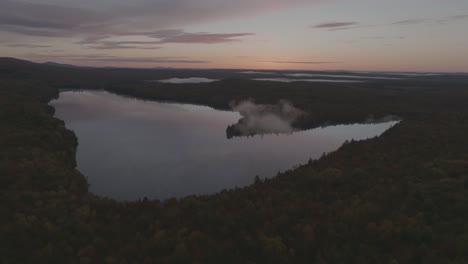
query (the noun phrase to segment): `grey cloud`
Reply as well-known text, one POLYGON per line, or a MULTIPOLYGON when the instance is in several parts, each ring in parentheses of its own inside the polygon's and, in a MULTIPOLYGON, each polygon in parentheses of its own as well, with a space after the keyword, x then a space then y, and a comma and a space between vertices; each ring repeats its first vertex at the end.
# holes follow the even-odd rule
POLYGON ((15 44, 10 44, 4 45, 8 47, 23 48, 48 48, 52 46, 48 45, 42 45, 28 44, 24 44, 19 43, 15 44))
POLYGON ((375 36, 371 37, 362 37, 362 39, 368 39, 381 40, 386 39, 386 37, 378 36, 375 36))
MULTIPOLYGON (((448 16, 438 19, 433 18, 429 19, 417 18, 406 19, 384 24, 376 25, 363 25, 356 22, 330 22, 318 24, 310 27, 318 29, 324 29, 332 31, 346 30, 350 29, 363 28, 375 27, 388 26, 407 26, 423 24, 432 24, 437 23, 441 24, 453 22, 468 19, 468 14, 461 14, 463 15, 448 16)), ((370 39, 384 39, 384 37, 367 37, 370 39)), ((400 39, 404 39, 406 37, 400 37, 400 39)))
POLYGON ((57 58, 68 59, 87 58, 96 58, 100 59, 105 58, 117 58, 117 56, 102 54, 55 54, 57 55, 44 54, 30 53, 26 55, 29 57, 46 59, 44 58, 57 58))
POLYGON ((109 58, 76 58, 75 61, 101 62, 124 63, 158 63, 177 64, 181 63, 188 64, 200 64, 209 63, 210 61, 201 60, 181 59, 166 57, 142 58, 135 58, 115 57, 111 57, 109 58))
POLYGON ((166 29, 164 30, 160 30, 152 32, 148 32, 144 35, 146 35, 149 37, 161 39, 174 37, 180 35, 184 34, 184 31, 181 29, 166 29))
POLYGON ((17 27, 19 33, 29 33, 30 31, 21 29, 31 29, 63 31, 71 30, 82 31, 92 30, 101 27, 103 23, 109 19, 103 14, 99 14, 89 10, 71 7, 66 7, 55 5, 33 3, 27 2, 4 0, 0 0, 0 3, 2 7, 0 11, 0 24, 2 28, 6 25, 11 32, 17 27))
POLYGON ((437 23, 442 24, 454 22, 462 20, 468 19, 468 14, 460 14, 462 15, 447 16, 437 19, 433 18, 429 19, 410 19, 393 22, 392 25, 398 25, 405 26, 421 24, 432 24, 437 23))
POLYGON ((2 30, 8 32, 12 32, 30 36, 41 37, 69 37, 73 36, 73 33, 69 31, 50 29, 45 29, 29 28, 20 26, 2 25, 0 23, 0 30, 2 30))
POLYGON ((329 61, 257 61, 259 62, 266 63, 270 63, 287 64, 328 64, 341 63, 343 62, 329 61))
POLYGON ((325 29, 340 28, 346 28, 352 26, 354 26, 358 24, 357 22, 326 22, 328 23, 323 23, 313 26, 313 28, 325 29))
POLYGON ((399 40, 406 39, 406 36, 389 37, 377 36, 373 36, 369 37, 361 37, 361 39, 365 39, 378 40, 399 40))
POLYGON ((208 44, 223 43, 234 42, 238 42, 242 40, 238 37, 243 37, 255 35, 254 33, 234 33, 228 34, 210 33, 206 33, 185 33, 181 34, 163 38, 160 41, 160 43, 187 43, 208 44))
POLYGON ((468 19, 468 14, 464 14, 462 15, 448 16, 437 20, 437 23, 443 24, 445 23, 454 22, 456 21, 468 19))
POLYGON ((427 21, 428 20, 422 19, 409 19, 405 20, 397 21, 391 24, 395 25, 414 25, 423 23, 427 21))
POLYGON ((159 42, 153 41, 155 42, 134 41, 101 41, 103 42, 98 42, 97 45, 89 46, 89 48, 96 49, 104 50, 121 49, 139 49, 152 50, 161 49, 161 47, 155 46, 146 46, 149 45, 159 44, 159 42))
MULTIPOLYGON (((236 1, 226 0, 221 1, 207 0, 137 0, 131 1, 117 0, 111 1, 107 0, 95 1, 87 0, 75 1, 53 0, 39 0, 34 3, 18 0, 0 0, 0 30, 4 30, 33 36, 59 37, 104 35, 109 36, 120 36, 138 31, 143 32, 148 32, 171 28, 178 28, 198 23, 216 21, 255 15, 267 12, 272 12, 300 5, 304 5, 320 1, 318 0, 294 0, 290 1, 274 0, 269 1, 259 0, 240 0, 236 1)), ((176 30, 160 31, 153 37, 160 38, 168 38, 181 33, 176 30)))
POLYGON ((162 45, 168 43, 202 44, 213 44, 220 43, 239 42, 243 40, 242 37, 245 37, 255 35, 254 33, 226 33, 228 34, 202 32, 198 33, 188 33, 181 30, 160 30, 162 31, 148 32, 140 32, 126 33, 126 35, 134 35, 138 36, 143 35, 147 37, 156 38, 159 40, 151 41, 116 41, 106 40, 108 36, 94 36, 86 38, 78 42, 78 44, 90 45, 89 48, 100 49, 157 49, 161 48, 147 45, 162 45))
POLYGON ((53 54, 41 54, 31 53, 26 56, 29 59, 44 61, 57 60, 63 61, 63 60, 75 62, 75 63, 80 62, 107 63, 145 63, 152 64, 150 63, 183 64, 199 64, 210 63, 210 61, 202 60, 197 60, 191 59, 187 57, 177 56, 153 57, 144 58, 140 57, 120 57, 111 55, 101 54, 53 54))
POLYGON ((157 50, 162 48, 160 47, 144 47, 138 46, 120 45, 101 45, 103 46, 99 46, 89 47, 91 48, 99 50, 106 50, 125 49, 129 49, 146 50, 157 50))
POLYGON ((320 29, 332 31, 346 30, 350 29, 363 28, 370 27, 374 27, 374 25, 363 25, 358 22, 326 22, 328 23, 323 23, 311 26, 312 28, 316 29, 320 29))

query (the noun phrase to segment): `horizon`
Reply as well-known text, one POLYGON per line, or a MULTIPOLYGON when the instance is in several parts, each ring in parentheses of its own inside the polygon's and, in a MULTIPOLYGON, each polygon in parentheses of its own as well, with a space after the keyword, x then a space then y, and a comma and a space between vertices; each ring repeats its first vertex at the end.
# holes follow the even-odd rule
POLYGON ((129 2, 121 0, 82 1, 58 0, 21 1, 1 0, 2 6, 0 13, 0 45, 2 49, 0 56, 17 58, 40 63, 51 62, 89 67, 106 67, 144 69, 156 68, 250 70, 408 72, 441 73, 468 73, 468 34, 463 34, 468 26, 468 2, 459 0, 442 1, 398 0, 393 2, 364 0, 352 2, 339 0, 302 0, 284 1, 278 0, 224 1, 202 0, 149 1, 141 0, 129 2))
POLYGON ((72 67, 83 68, 95 68, 99 69, 110 68, 120 69, 139 70, 163 70, 167 69, 178 70, 215 70, 238 71, 258 71, 259 73, 268 71, 273 72, 312 72, 349 73, 356 74, 360 73, 367 74, 365 73, 374 74, 382 73, 391 74, 404 74, 408 73, 423 74, 460 74, 464 75, 468 74, 468 71, 464 72, 460 71, 461 72, 446 71, 448 72, 438 71, 388 71, 366 70, 358 70, 336 69, 323 70, 319 69, 314 70, 298 69, 268 69, 236 68, 199 68, 162 66, 146 67, 133 67, 114 65, 115 66, 107 65, 100 66, 84 65, 80 65, 61 63, 54 61, 48 61, 40 62, 42 61, 25 60, 20 58, 10 57, 0 57, 0 59, 10 59, 21 60, 30 62, 38 64, 63 66, 64 67, 68 66, 72 67))

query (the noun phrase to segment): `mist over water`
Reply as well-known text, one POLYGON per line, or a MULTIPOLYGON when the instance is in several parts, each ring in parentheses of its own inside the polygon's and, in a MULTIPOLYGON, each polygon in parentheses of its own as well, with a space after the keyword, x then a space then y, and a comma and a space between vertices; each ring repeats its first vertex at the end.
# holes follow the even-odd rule
POLYGON ((163 199, 194 194, 210 194, 224 189, 245 186, 253 183, 256 174, 262 177, 273 177, 280 171, 285 171, 295 166, 320 157, 323 153, 336 150, 347 140, 359 140, 377 136, 398 122, 394 121, 385 123, 330 126, 306 131, 293 131, 289 134, 271 134, 248 137, 236 137, 229 140, 226 136, 226 128, 246 116, 261 119, 252 123, 261 127, 275 118, 263 114, 264 110, 274 108, 273 113, 282 113, 281 122, 271 124, 275 129, 289 131, 290 127, 282 123, 284 116, 295 117, 297 109, 285 102, 272 106, 257 105, 250 102, 243 102, 235 106, 235 111, 218 111, 209 107, 184 104, 175 104, 146 101, 116 95, 101 91, 61 92, 59 99, 50 102, 56 109, 56 117, 65 120, 66 126, 74 131, 78 138, 77 160, 78 168, 88 179, 91 192, 121 200, 134 200, 145 197, 163 199))
POLYGON ((248 100, 237 103, 230 103, 233 111, 239 112, 242 117, 239 122, 231 126, 230 129, 235 131, 228 132, 241 136, 262 134, 275 133, 291 133, 297 129, 293 128, 292 123, 304 113, 304 112, 297 108, 287 101, 281 101, 274 105, 255 104, 252 100, 248 100))

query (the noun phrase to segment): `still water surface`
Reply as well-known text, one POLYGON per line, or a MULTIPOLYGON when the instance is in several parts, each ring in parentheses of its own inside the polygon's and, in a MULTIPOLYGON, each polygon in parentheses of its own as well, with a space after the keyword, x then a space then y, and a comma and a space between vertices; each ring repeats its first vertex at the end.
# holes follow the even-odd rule
POLYGON ((176 84, 193 83, 206 83, 218 81, 217 79, 213 79, 200 77, 190 77, 188 78, 173 78, 162 80, 158 80, 155 82, 168 83, 176 84))
POLYGON ((143 197, 163 199, 194 194, 209 194, 228 188, 240 187, 253 183, 255 175, 262 177, 273 177, 279 171, 284 171, 312 159, 318 158, 325 152, 335 151, 346 140, 354 139, 359 140, 377 136, 398 122, 397 121, 375 124, 361 124, 332 126, 289 134, 269 135, 226 139, 226 126, 236 123, 241 116, 237 112, 221 111, 204 106, 146 101, 117 95, 101 91, 63 91, 57 100, 50 102, 56 109, 56 117, 64 120, 67 127, 76 133, 79 143, 77 154, 78 169, 87 176, 91 192, 121 200, 135 200, 143 197))

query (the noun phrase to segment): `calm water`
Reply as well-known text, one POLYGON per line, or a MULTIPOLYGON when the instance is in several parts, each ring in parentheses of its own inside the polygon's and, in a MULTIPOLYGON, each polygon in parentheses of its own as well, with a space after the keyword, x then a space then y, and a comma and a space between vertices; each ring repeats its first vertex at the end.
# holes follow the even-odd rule
POLYGON ((286 74, 287 76, 296 77, 322 77, 341 78, 360 79, 369 79, 388 80, 400 80, 403 78, 395 77, 387 77, 375 76, 355 75, 325 74, 318 74, 300 73, 296 73, 292 74, 286 74))
POLYGON ((374 124, 344 125, 321 128, 289 134, 234 138, 226 139, 226 127, 237 122, 240 116, 237 112, 220 111, 207 107, 194 105, 153 102, 124 97, 101 91, 63 91, 58 99, 50 102, 56 109, 56 116, 66 121, 66 126, 76 132, 79 142, 77 157, 78 169, 87 176, 93 193, 122 200, 133 200, 144 197, 162 199, 193 194, 206 194, 237 186, 244 186, 252 183, 255 176, 270 177, 277 173, 307 162, 309 158, 318 158, 325 152, 336 150, 345 140, 354 139, 359 140, 379 135, 397 122, 374 124))
POLYGON ((191 77, 187 78, 174 78, 163 80, 159 80, 155 82, 168 83, 178 84, 189 83, 206 83, 218 81, 217 79, 212 79, 200 77, 191 77))
POLYGON ((365 82, 361 80, 351 80, 331 79, 300 79, 282 78, 258 78, 252 80, 261 81, 267 81, 286 82, 299 82, 297 81, 306 82, 325 82, 342 83, 346 83, 365 82))

